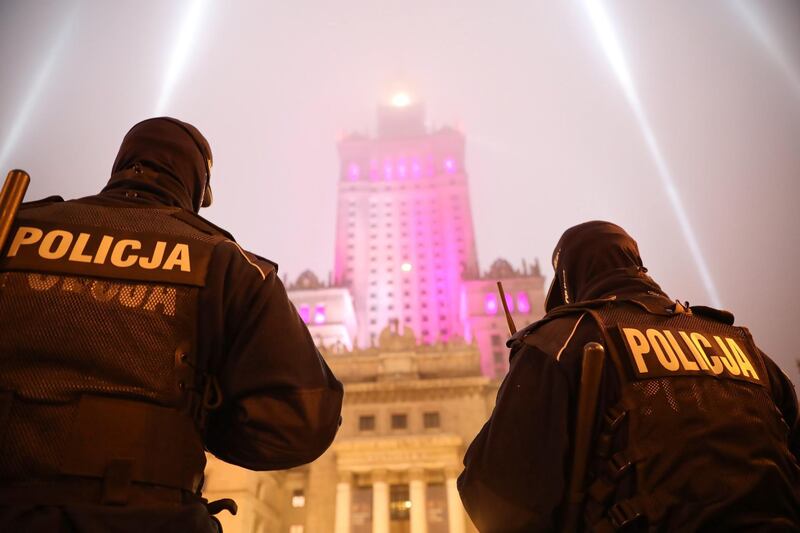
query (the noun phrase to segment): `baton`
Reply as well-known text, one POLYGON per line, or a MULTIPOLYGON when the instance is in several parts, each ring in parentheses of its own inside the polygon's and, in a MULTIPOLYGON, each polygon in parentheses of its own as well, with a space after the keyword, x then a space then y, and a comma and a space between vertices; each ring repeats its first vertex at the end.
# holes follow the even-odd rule
POLYGON ((0 254, 3 250, 9 233, 30 181, 30 177, 28 173, 19 169, 15 169, 8 172, 6 179, 0 192, 0 254))
POLYGON ((497 281, 498 290, 507 321, 510 335, 514 335, 517 331, 512 317, 509 311, 503 286, 501 281, 497 281))
POLYGON ((593 427, 596 416, 597 403, 605 355, 604 347, 596 342, 589 342, 584 347, 576 420, 571 474, 569 484, 562 531, 568 533, 573 533, 579 530, 585 496, 584 487, 592 440, 591 441, 593 427))

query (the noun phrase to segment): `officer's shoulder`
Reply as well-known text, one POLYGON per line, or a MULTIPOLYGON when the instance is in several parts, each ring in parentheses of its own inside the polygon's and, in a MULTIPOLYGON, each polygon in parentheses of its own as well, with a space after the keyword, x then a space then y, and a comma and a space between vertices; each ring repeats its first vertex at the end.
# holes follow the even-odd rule
POLYGON ((184 209, 179 209, 170 214, 171 216, 190 226, 199 231, 208 235, 212 235, 222 237, 227 240, 235 242, 235 238, 226 230, 212 223, 198 214, 184 209))
POLYGON ((57 195, 53 195, 42 199, 26 202, 25 202, 20 205, 19 209, 22 210, 40 207, 55 203, 60 203, 64 202, 63 197, 57 195))
POLYGON ((717 322, 721 322, 727 325, 733 325, 735 321, 734 315, 728 311, 705 306, 690 306, 691 314, 712 320, 717 322))
POLYGON ((557 357, 572 337, 580 324, 585 320, 585 316, 591 309, 605 305, 607 301, 583 302, 579 305, 571 305, 561 306, 551 311, 540 320, 531 324, 517 333, 509 340, 508 345, 512 345, 516 342, 521 342, 527 345, 535 347, 544 352, 557 357))
POLYGON ((278 274, 278 264, 261 256, 248 251, 243 248, 237 243, 231 240, 226 240, 227 248, 228 252, 239 259, 242 263, 255 270, 264 281, 272 273, 278 274))
POLYGON ((278 264, 270 260, 246 250, 241 247, 231 233, 224 229, 214 224, 198 214, 184 209, 180 209, 172 213, 172 216, 183 222, 204 233, 220 237, 219 242, 228 244, 233 254, 238 256, 247 263, 256 269, 262 278, 265 279, 273 271, 277 273, 278 269, 278 264))

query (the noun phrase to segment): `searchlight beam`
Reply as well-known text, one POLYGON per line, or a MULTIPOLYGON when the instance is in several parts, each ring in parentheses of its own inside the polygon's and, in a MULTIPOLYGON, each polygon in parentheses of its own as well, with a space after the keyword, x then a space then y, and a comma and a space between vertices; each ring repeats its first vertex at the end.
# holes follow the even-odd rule
POLYGON ((719 296, 675 183, 644 109, 638 94, 619 40, 608 13, 601 0, 585 0, 585 6, 606 57, 619 82, 644 138, 645 143, 655 165, 660 179, 682 231, 710 300, 715 307, 722 307, 719 296))

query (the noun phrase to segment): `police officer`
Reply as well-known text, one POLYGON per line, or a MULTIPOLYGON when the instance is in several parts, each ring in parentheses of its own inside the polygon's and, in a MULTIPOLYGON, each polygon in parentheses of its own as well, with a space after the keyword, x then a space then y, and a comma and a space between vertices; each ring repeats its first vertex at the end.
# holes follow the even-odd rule
MULTIPOLYGON (((206 450, 227 462, 254 470, 284 469, 310 462, 328 448, 338 428, 343 391, 313 343, 277 275, 277 265, 242 249, 231 235, 196 214, 211 203, 211 150, 206 140, 194 126, 171 118, 154 118, 135 125, 124 138, 108 184, 99 195, 66 202, 57 197, 22 205, 0 264, 0 531, 212 531, 216 528, 200 495, 206 450)), ((208 505, 214 513, 226 503, 208 505)))
POLYGON ((600 387, 583 518, 585 529, 597 531, 632 530, 682 531, 713 530, 800 531, 800 433, 796 395, 790 381, 772 361, 757 348, 746 328, 734 327, 731 313, 671 301, 643 266, 636 243, 621 227, 605 222, 588 222, 565 231, 553 255, 555 276, 546 300, 546 316, 510 338, 510 369, 500 389, 493 414, 467 450, 458 486, 464 506, 480 532, 558 531, 572 452, 571 447, 583 348, 589 342, 601 342, 607 354, 600 387))

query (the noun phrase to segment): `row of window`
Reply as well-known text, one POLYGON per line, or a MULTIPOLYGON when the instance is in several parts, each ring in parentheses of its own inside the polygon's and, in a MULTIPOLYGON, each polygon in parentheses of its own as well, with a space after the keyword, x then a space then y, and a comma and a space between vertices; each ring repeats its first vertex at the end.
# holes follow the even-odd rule
POLYGON ((315 305, 313 315, 312 317, 311 306, 307 304, 302 304, 299 306, 298 313, 306 325, 312 322, 315 324, 322 324, 326 322, 326 309, 325 304, 320 303, 315 305))
MULTIPOLYGON (((390 428, 394 430, 408 429, 408 415, 405 413, 393 413, 390 417, 390 428)), ((439 412, 433 411, 429 412, 424 412, 422 420, 423 424, 423 428, 428 429, 440 428, 440 416, 439 412)), ((374 431, 376 426, 376 419, 375 415, 367 414, 365 415, 360 415, 358 421, 358 429, 363 432, 374 431)))
MULTIPOLYGON (((484 305, 485 314, 494 315, 498 313, 499 306, 498 295, 493 292, 490 292, 485 294, 484 305)), ((526 313, 530 312, 530 302, 527 293, 521 291, 516 294, 516 310, 520 313, 526 313)), ((507 293, 505 294, 506 302, 509 312, 514 312, 515 308, 515 297, 511 294, 507 293)))
MULTIPOLYGON (((374 161, 368 172, 370 179, 376 180, 382 178, 388 180, 397 178, 402 179, 409 177, 431 176, 434 170, 430 160, 425 165, 416 159, 409 163, 403 159, 393 162, 392 160, 386 159, 381 167, 374 161)), ((358 180, 362 175, 362 168, 358 163, 352 162, 347 167, 347 176, 352 181, 358 180)), ((447 158, 442 161, 441 168, 447 173, 454 173, 457 168, 457 164, 454 158, 447 158)))

